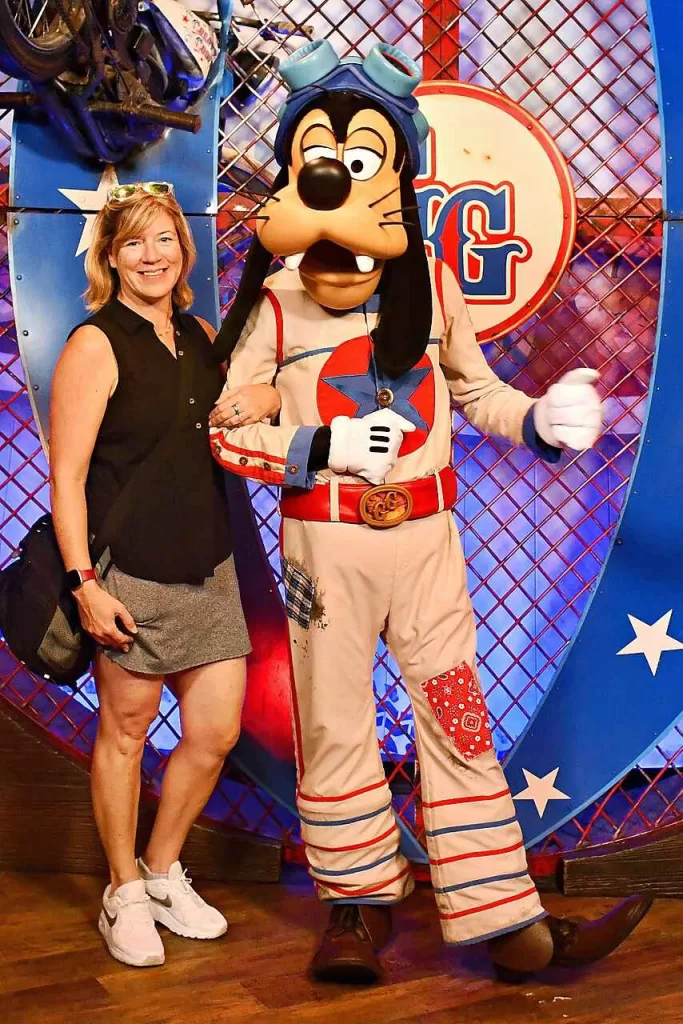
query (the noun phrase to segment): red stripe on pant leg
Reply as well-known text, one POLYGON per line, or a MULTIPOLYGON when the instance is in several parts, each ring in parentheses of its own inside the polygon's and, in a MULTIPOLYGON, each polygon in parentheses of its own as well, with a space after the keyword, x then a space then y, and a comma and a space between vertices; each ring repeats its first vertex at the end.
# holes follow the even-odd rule
POLYGON ((521 893, 495 901, 480 907, 475 907, 462 911, 449 914, 440 914, 439 917, 443 920, 451 920, 467 916, 496 908, 501 906, 527 897, 536 894, 537 890, 533 885, 531 888, 521 893))
MULTIPOLYGON (((290 682, 293 724, 295 733, 295 753, 297 764, 297 771, 298 779, 303 778, 304 770, 302 735, 301 724, 299 715, 295 676, 291 647, 290 620, 286 615, 288 638, 288 652, 290 672, 290 682)), ((284 545, 284 534, 285 520, 281 519, 279 535, 281 556, 285 558, 284 545)))
POLYGON ((351 890, 333 884, 318 878, 311 871, 311 875, 318 885, 318 886, 332 890, 339 893, 344 896, 350 898, 373 894, 377 892, 408 874, 411 868, 408 865, 404 870, 397 875, 377 885, 360 890, 351 890))
POLYGON ((429 864, 437 866, 473 858, 493 856, 513 852, 523 847, 523 840, 519 842, 509 847, 492 850, 477 851, 470 853, 457 855, 441 859, 434 859, 430 858, 429 864))
MULTIPOLYGON (((296 740, 296 754, 299 777, 303 777, 304 771, 303 748, 302 733, 299 713, 293 662, 291 652, 291 640, 288 649, 289 649, 289 659, 291 682, 292 710, 296 740)), ((288 635, 289 633, 289 621, 288 623, 288 635)))
MULTIPOLYGON (((299 713, 293 662, 291 652, 291 640, 288 646, 291 683, 292 709, 293 718, 296 740, 295 748, 299 778, 303 777, 304 771, 303 748, 302 733, 299 713)), ((288 625, 288 636, 289 634, 289 623, 288 625)))
POLYGON ((300 792, 297 794, 300 799, 313 802, 329 802, 342 801, 374 790, 386 785, 386 779, 383 779, 376 783, 354 791, 337 796, 310 796, 300 792))
POLYGON ((318 846, 310 843, 304 839, 304 843, 307 848, 318 850, 325 852, 346 852, 353 851, 374 845, 394 834, 399 831, 393 824, 386 832, 379 836, 370 840, 360 843, 347 846, 333 847, 318 846))
POLYGON ((509 789, 508 788, 495 794, 480 796, 470 796, 443 800, 431 802, 423 802, 421 807, 430 809, 443 806, 476 802, 493 800, 505 797, 509 795, 509 789))

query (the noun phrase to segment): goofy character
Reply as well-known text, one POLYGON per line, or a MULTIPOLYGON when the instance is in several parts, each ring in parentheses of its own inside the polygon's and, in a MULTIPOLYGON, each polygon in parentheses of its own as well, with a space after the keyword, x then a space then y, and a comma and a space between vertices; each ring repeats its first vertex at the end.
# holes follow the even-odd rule
POLYGON ((428 127, 412 93, 421 78, 417 64, 393 46, 377 45, 365 59, 338 58, 328 41, 314 41, 280 66, 291 93, 281 113, 274 153, 281 168, 249 252, 237 297, 216 341, 218 355, 230 358, 228 387, 274 382, 283 400, 278 422, 241 426, 238 402, 210 437, 215 457, 228 472, 281 486, 282 555, 294 682, 294 720, 298 776, 297 803, 310 871, 321 899, 330 903, 330 922, 311 966, 316 977, 339 980, 375 980, 382 971, 376 954, 391 935, 391 906, 411 893, 414 882, 403 854, 376 735, 371 666, 380 633, 400 667, 413 706, 430 868, 444 940, 455 945, 487 941, 499 975, 511 980, 549 964, 582 964, 610 953, 630 932, 650 905, 636 896, 596 923, 556 920, 545 913, 527 869, 523 840, 509 790, 497 759, 476 668, 475 627, 461 544, 451 510, 457 496, 452 460, 451 399, 477 428, 529 446, 550 463, 560 458, 560 446, 587 449, 598 436, 602 417, 592 369, 574 369, 537 401, 497 379, 481 353, 457 279, 445 263, 428 259, 419 226, 413 180, 428 127), (274 255, 286 266, 265 281, 274 255))

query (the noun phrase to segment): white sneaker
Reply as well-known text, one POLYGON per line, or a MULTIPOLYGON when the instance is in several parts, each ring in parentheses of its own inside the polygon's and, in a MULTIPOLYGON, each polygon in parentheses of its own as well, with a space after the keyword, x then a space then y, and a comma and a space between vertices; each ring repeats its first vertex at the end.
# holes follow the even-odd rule
POLYGON ((216 909, 207 904, 192 887, 191 881, 178 860, 170 866, 167 876, 162 878, 146 878, 150 873, 141 857, 137 863, 149 897, 151 913, 156 922, 162 924, 175 933, 188 938, 205 939, 217 938, 227 931, 228 923, 225 917, 216 909))
POLYGON ((141 967, 160 965, 165 961, 164 949, 151 912, 151 901, 145 890, 145 883, 139 879, 120 886, 112 893, 110 884, 104 892, 98 926, 112 956, 125 964, 141 967))

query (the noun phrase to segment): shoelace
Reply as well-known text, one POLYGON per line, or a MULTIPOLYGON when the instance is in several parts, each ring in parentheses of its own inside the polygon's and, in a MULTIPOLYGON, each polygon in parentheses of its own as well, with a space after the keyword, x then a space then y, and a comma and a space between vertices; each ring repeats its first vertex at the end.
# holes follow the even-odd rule
POLYGON ((204 901, 192 887, 192 878, 187 875, 186 869, 183 869, 182 873, 176 880, 176 884, 178 884, 184 892, 190 896, 197 905, 204 905, 204 901))
POLYGON ((362 940, 367 938, 365 931, 360 923, 359 918, 358 910, 356 905, 345 905, 336 909, 335 918, 326 930, 326 935, 331 938, 340 936, 347 931, 355 931, 362 940))
POLYGON ((140 909, 143 907, 147 908, 151 898, 146 894, 141 896, 123 901, 118 897, 118 904, 117 908, 119 912, 125 910, 130 910, 130 916, 137 922, 152 921, 148 911, 145 913, 140 909))

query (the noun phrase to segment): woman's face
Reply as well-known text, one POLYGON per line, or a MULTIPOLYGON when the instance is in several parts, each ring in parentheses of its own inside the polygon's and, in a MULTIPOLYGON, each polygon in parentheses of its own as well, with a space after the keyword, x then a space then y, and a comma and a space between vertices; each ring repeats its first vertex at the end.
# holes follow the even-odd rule
POLYGON ((179 238, 172 218, 169 213, 162 211, 139 236, 129 239, 121 245, 116 254, 109 254, 110 266, 118 271, 121 294, 147 302, 156 302, 170 295, 182 272, 183 256, 179 238))

